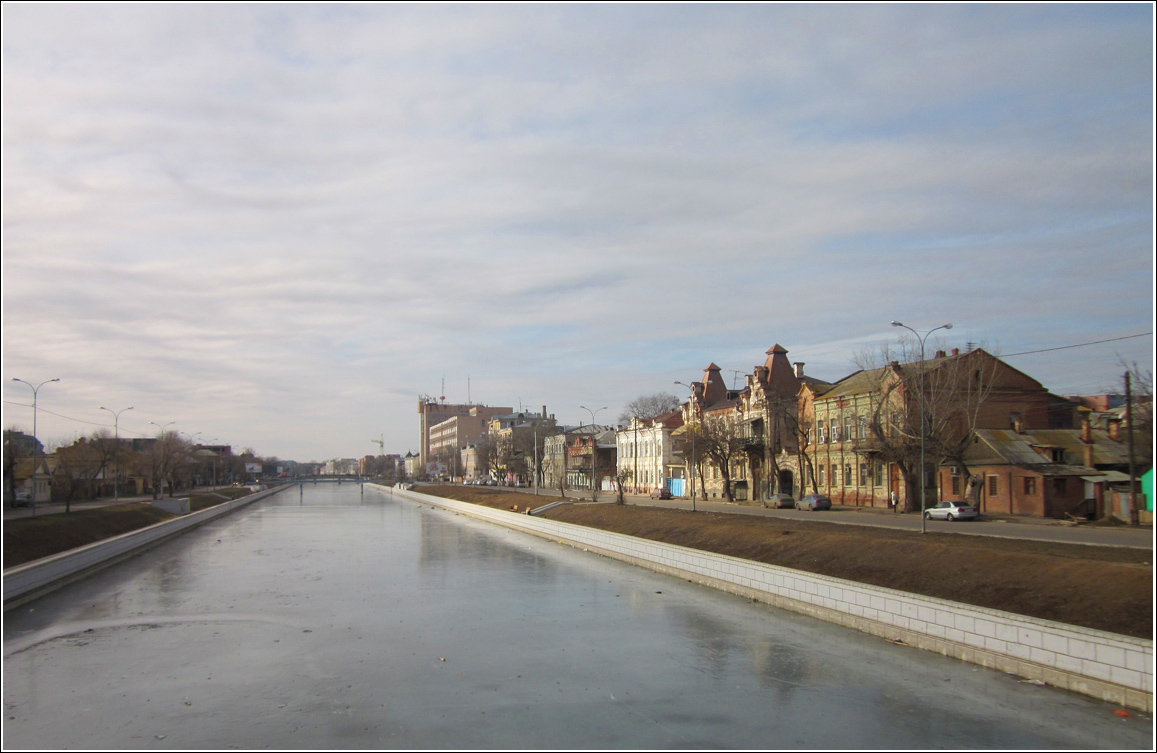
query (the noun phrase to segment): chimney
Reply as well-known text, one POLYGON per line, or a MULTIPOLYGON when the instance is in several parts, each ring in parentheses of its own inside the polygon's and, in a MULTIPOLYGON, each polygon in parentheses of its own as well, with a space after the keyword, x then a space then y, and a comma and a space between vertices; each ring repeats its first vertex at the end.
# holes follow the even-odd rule
POLYGON ((798 379, 802 379, 804 376, 804 370, 805 362, 794 362, 793 365, 795 369, 795 377, 798 379))
POLYGON ((943 350, 937 350, 934 358, 938 359, 945 358, 947 353, 943 350))
POLYGON ((1086 415, 1082 418, 1080 432, 1080 441, 1086 444, 1092 444, 1091 424, 1089 416, 1086 415))
POLYGON ((1023 417, 1019 414, 1014 414, 1013 421, 1013 426, 1015 433, 1020 434, 1024 434, 1023 417))
POLYGON ((1093 468, 1094 467, 1094 446, 1091 442, 1083 446, 1083 463, 1086 467, 1093 468))
POLYGON ((542 407, 542 411, 540 415, 540 417, 544 420, 546 419, 547 415, 546 407, 544 404, 542 407))
POLYGON ((960 352, 959 348, 953 348, 951 352, 953 356, 958 356, 960 352))
POLYGON ((1118 418, 1110 418, 1108 421, 1108 431, 1110 439, 1114 441, 1120 441, 1120 426, 1121 420, 1118 418))

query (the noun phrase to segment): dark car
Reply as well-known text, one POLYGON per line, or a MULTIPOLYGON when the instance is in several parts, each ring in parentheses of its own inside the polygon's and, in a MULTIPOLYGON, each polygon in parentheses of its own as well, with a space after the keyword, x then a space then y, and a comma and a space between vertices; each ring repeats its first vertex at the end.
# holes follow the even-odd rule
POLYGON ((663 487, 651 491, 649 496, 653 499, 672 499, 672 495, 669 489, 663 487))
POLYGON ((809 494, 800 499, 796 506, 797 509, 813 511, 818 510, 830 510, 832 506, 830 499, 826 496, 815 494, 809 494))

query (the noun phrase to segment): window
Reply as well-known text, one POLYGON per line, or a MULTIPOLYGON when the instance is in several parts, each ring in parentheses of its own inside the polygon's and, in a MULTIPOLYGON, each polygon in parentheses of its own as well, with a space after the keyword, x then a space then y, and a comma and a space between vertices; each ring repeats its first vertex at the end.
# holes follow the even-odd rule
POLYGON ((825 430, 826 428, 824 420, 818 420, 818 441, 820 445, 826 443, 826 435, 825 430))
POLYGON ((832 463, 829 470, 830 474, 830 482, 829 482, 831 486, 839 486, 838 466, 832 463))
POLYGON ((1023 481, 1024 487, 1024 493, 1027 495, 1037 495, 1037 489, 1036 478, 1032 477, 1024 477, 1023 481))
POLYGON ((818 482, 820 486, 825 484, 825 465, 820 465, 818 469, 818 482))
POLYGON ((858 420, 858 428, 859 436, 862 440, 868 438, 867 416, 860 416, 858 420))
POLYGON ((883 486, 883 481, 884 465, 881 463, 875 463, 875 478, 874 482, 876 486, 883 486))
POLYGON ((869 467, 867 463, 860 463, 860 486, 867 486, 869 482, 869 467))
POLYGON ((852 465, 844 465, 844 486, 851 486, 853 482, 852 469, 852 465))
POLYGON ((854 416, 851 414, 845 414, 844 419, 844 436, 845 440, 850 440, 854 438, 854 416))
POLYGON ((960 495, 961 491, 961 479, 959 475, 954 475, 951 479, 951 486, 953 495, 960 495))
POLYGON ((988 478, 988 495, 993 496, 998 495, 999 491, 999 477, 991 474, 988 478))
POLYGON ((890 430, 890 435, 896 438, 899 434, 901 423, 901 415, 898 413, 892 413, 892 420, 890 430))
POLYGON ((1055 448, 1051 450, 1051 454, 1053 462, 1062 464, 1065 463, 1065 453, 1064 449, 1059 448, 1055 448))

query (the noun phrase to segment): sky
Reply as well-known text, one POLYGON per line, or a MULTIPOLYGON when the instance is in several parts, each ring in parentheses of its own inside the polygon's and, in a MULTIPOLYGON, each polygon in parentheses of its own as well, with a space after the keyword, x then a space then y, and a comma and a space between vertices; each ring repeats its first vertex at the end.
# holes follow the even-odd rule
POLYGON ((254 448, 261 455, 307 461, 418 449, 418 396, 546 411, 568 424, 612 422, 629 400, 699 379, 711 362, 735 385, 778 343, 813 376, 833 382, 855 370, 855 356, 897 343, 896 319, 922 333, 951 322, 927 340, 932 348, 984 346, 1061 395, 1121 391, 1122 362, 1154 363, 1154 12, 1151 5, 457 5, 3 4, 3 424, 32 431, 32 386, 54 378, 38 392, 37 435, 49 447, 115 424, 122 436, 152 436, 165 426, 202 442, 254 448))

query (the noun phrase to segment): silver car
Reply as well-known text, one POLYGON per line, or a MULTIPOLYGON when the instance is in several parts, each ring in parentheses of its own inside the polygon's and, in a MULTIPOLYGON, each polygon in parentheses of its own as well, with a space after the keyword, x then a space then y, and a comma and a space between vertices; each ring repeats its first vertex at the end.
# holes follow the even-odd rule
POLYGON ((770 494, 764 502, 764 508, 795 508, 795 500, 790 494, 782 493, 770 494))
POLYGON ((925 519, 941 519, 949 521, 975 519, 979 517, 978 513, 975 508, 961 501, 942 501, 934 507, 927 509, 924 514, 925 519))
POLYGON ((832 503, 828 497, 816 494, 808 494, 799 500, 796 504, 796 509, 812 511, 819 510, 831 510, 832 503))

